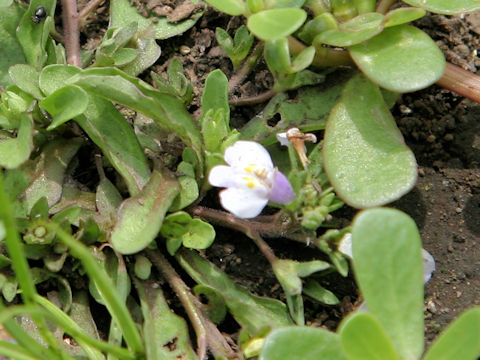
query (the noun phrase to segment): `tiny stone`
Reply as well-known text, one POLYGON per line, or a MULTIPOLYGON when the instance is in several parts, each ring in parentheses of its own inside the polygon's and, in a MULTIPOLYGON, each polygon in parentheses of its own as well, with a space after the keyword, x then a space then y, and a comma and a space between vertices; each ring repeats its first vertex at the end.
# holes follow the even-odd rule
POLYGON ((182 55, 186 55, 190 53, 191 52, 191 48, 185 45, 181 45, 179 49, 179 51, 182 55))
POLYGON ((424 177, 425 176, 425 172, 423 168, 419 168, 418 170, 418 174, 420 177, 424 177))
POLYGON ((458 207, 455 209, 455 212, 459 214, 462 213, 463 209, 462 211, 462 208, 458 207))
POLYGON ((448 133, 444 136, 444 140, 447 141, 452 141, 454 137, 453 134, 449 133, 448 133))
POLYGON ((426 142, 433 143, 436 139, 435 135, 432 134, 428 136, 426 140, 428 141, 426 142))

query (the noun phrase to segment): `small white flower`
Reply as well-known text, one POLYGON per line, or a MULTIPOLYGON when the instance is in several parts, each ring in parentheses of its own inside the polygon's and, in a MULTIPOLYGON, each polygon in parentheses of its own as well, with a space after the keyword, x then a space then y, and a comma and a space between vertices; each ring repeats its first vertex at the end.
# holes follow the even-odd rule
POLYGON ((285 204, 293 200, 295 196, 292 187, 285 175, 274 167, 270 156, 266 149, 258 143, 250 141, 237 141, 234 145, 227 148, 224 155, 224 160, 229 165, 218 165, 212 168, 209 175, 210 185, 227 188, 220 192, 220 202, 224 208, 240 218, 252 218, 260 214, 269 201, 285 204))

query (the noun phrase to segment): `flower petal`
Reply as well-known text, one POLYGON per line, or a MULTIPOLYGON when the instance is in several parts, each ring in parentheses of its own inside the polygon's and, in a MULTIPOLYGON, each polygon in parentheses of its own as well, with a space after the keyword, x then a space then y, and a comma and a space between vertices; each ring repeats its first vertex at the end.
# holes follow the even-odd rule
POLYGON ((228 164, 234 167, 243 168, 252 164, 254 164, 260 167, 264 167, 268 170, 273 169, 273 164, 270 155, 264 147, 258 143, 251 141, 237 141, 235 144, 227 148, 224 155, 224 158, 227 163, 228 164))
POLYGON ((282 204, 287 204, 295 199, 295 194, 291 185, 289 181, 285 175, 281 172, 277 170, 275 173, 275 177, 273 182, 273 186, 268 200, 282 204))
POLYGON ((235 180, 236 178, 234 169, 232 167, 224 165, 217 165, 212 168, 209 174, 208 181, 212 186, 221 187, 228 187, 235 186, 236 181, 235 180))
POLYGON ((242 218, 252 218, 258 216, 266 205, 269 199, 259 197, 258 195, 251 191, 235 188, 228 188, 228 189, 221 191, 219 195, 222 206, 236 216, 242 218))

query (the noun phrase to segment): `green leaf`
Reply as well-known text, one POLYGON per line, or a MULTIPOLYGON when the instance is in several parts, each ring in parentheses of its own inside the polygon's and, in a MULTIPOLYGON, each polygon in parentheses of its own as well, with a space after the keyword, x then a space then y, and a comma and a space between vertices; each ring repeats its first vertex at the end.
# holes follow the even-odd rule
POLYGON ((22 47, 27 63, 37 69, 40 70, 43 65, 45 65, 47 59, 46 46, 50 31, 53 26, 53 16, 55 12, 56 0, 32 0, 22 18, 16 32, 18 40, 22 47), (46 10, 47 14, 47 18, 43 21, 37 24, 32 21, 32 17, 39 6, 43 6, 46 10))
POLYGON ((102 222, 102 227, 105 229, 110 229, 114 226, 118 209, 123 199, 117 188, 105 177, 102 177, 97 187, 96 192, 96 196, 95 201, 98 212, 102 222))
POLYGON ((323 152, 325 169, 330 181, 339 197, 353 207, 362 208, 386 204, 397 199, 412 189, 416 181, 417 173, 416 161, 412 152, 404 143, 403 138, 388 108, 385 104, 381 93, 377 86, 361 75, 357 75, 348 82, 343 91, 341 99, 331 112, 326 126, 323 152))
POLYGON ((423 296, 423 272, 420 235, 414 221, 407 215, 396 209, 382 208, 375 208, 360 212, 355 218, 352 227, 353 265, 357 282, 371 314, 378 320, 392 342, 400 358, 411 360, 417 359, 422 355, 424 345, 423 296))
POLYGON ((480 5, 477 0, 454 0, 456 1, 448 0, 404 0, 402 1, 412 6, 416 6, 424 9, 428 11, 440 14, 453 15, 463 13, 472 12, 480 9, 480 5))
POLYGON ((136 195, 145 185, 149 180, 151 172, 145 156, 132 129, 125 119, 112 103, 99 97, 90 96, 88 106, 84 114, 75 118, 75 120, 86 133, 89 137, 102 151, 116 170, 120 173, 126 184, 131 195, 136 195))
POLYGON ((275 328, 290 325, 291 321, 287 313, 285 304, 273 299, 260 297, 252 295, 243 287, 237 285, 222 271, 192 251, 184 250, 180 250, 176 256, 179 263, 192 278, 198 283, 213 288, 221 294, 226 304, 229 311, 238 323, 252 336, 258 334, 259 331, 267 327, 275 328))
POLYGON ((150 260, 146 257, 142 255, 136 255, 135 258, 135 263, 134 268, 135 276, 142 280, 146 280, 150 277, 152 264, 150 260))
POLYGON ((201 285, 196 285, 193 289, 194 293, 198 298, 203 297, 207 298, 207 304, 203 304, 202 308, 207 314, 211 321, 217 324, 221 323, 224 319, 226 315, 227 311, 226 305, 221 294, 213 288, 207 286, 201 285))
POLYGON ((337 29, 338 25, 337 21, 333 15, 329 12, 324 12, 313 19, 307 22, 298 33, 298 38, 304 42, 310 44, 314 41, 315 36, 328 30, 337 29))
POLYGON ((359 14, 374 12, 375 10, 377 1, 375 0, 354 0, 355 6, 356 7, 359 14))
POLYGON ((23 64, 17 64, 9 67, 8 73, 14 84, 24 91, 32 96, 37 99, 42 99, 43 95, 39 87, 39 74, 37 70, 33 67, 29 65, 23 64))
POLYGON ((303 51, 295 57, 292 63, 291 70, 294 72, 299 72, 303 70, 304 70, 311 65, 315 55, 315 47, 311 46, 306 48, 303 51))
POLYGON ((349 359, 354 360, 400 360, 400 359, 387 335, 376 318, 369 313, 356 312, 348 317, 342 322, 339 333, 343 350, 349 359))
POLYGON ((2 50, 2 55, 0 58, 0 85, 4 87, 12 84, 11 80, 7 72, 10 67, 16 64, 24 63, 25 59, 22 48, 16 37, 16 29, 24 12, 20 6, 11 6, 7 7, 2 7, 2 11, 0 13, 0 47, 2 50))
POLYGON ((384 16, 378 13, 367 13, 358 16, 344 23, 341 23, 337 29, 328 30, 317 35, 314 40, 315 45, 323 43, 333 46, 344 47, 355 45, 373 37, 383 30, 382 24, 384 16))
POLYGON ((118 215, 118 220, 111 234, 111 242, 115 250, 123 254, 132 254, 140 251, 149 245, 157 235, 163 222, 164 217, 172 202, 179 192, 179 186, 177 180, 166 170, 162 171, 154 170, 150 180, 138 195, 125 200, 120 207, 118 215))
POLYGON ((288 74, 292 72, 291 65, 290 53, 288 44, 288 40, 285 38, 276 39, 270 40, 265 43, 264 52, 265 61, 267 62, 268 67, 271 72, 275 72, 281 74, 288 74))
POLYGON ((62 193, 62 186, 66 169, 69 163, 78 150, 83 141, 77 137, 72 139, 62 139, 51 141, 44 147, 42 152, 37 160, 36 170, 34 174, 33 180, 25 190, 25 205, 28 212, 41 197, 46 197, 50 208, 60 200, 62 193))
POLYGON ((476 360, 480 355, 480 308, 476 307, 464 312, 447 327, 435 341, 423 359, 426 360, 454 360, 458 359, 467 360, 476 360))
POLYGON ((81 69, 75 66, 71 65, 62 65, 57 64, 53 65, 48 65, 41 71, 39 79, 39 87, 46 95, 50 95, 64 86, 70 83, 69 80, 75 75, 81 72, 81 69))
POLYGON ((318 328, 298 326, 299 327, 287 327, 273 330, 266 339, 260 355, 259 360, 287 360, 346 360, 340 344, 340 340, 338 335, 327 330, 318 328))
POLYGON ((245 6, 245 2, 242 0, 206 0, 207 3, 220 11, 225 13, 229 15, 236 16, 244 14, 246 11, 245 6))
MULTIPOLYGON (((131 4, 129 0, 112 0, 110 3, 110 22, 109 26, 112 28, 120 28, 128 25, 134 22, 138 24, 138 34, 144 34, 151 33, 155 39, 166 39, 183 33, 192 27, 203 14, 203 11, 199 11, 195 13, 190 17, 184 20, 175 23, 169 22, 167 17, 161 17, 151 16, 147 18, 140 14, 136 6, 131 4)), ((191 0, 192 3, 199 4, 199 0, 191 0)))
POLYGON ((139 297, 143 316, 143 337, 145 342, 146 358, 151 359, 174 360, 180 359, 185 360, 193 360, 197 359, 196 355, 191 346, 189 338, 189 331, 185 320, 171 311, 161 289, 155 281, 140 281, 134 278, 134 283, 139 297))
POLYGON ((388 12, 385 16, 383 23, 384 27, 390 27, 399 25, 407 23, 418 19, 426 15, 426 11, 418 8, 405 7, 403 8, 398 8, 388 12))
POLYGON ((175 254, 182 244, 187 248, 202 249, 206 249, 211 245, 215 238, 215 230, 211 225, 197 218, 192 219, 190 215, 182 211, 181 211, 167 215, 159 233, 167 239, 167 247, 171 255, 175 254))
POLYGON ((203 174, 203 159, 202 138, 197 124, 189 113, 185 109, 183 103, 179 98, 168 93, 158 91, 148 84, 136 78, 131 77, 117 69, 108 68, 85 70, 78 78, 77 84, 86 90, 89 94, 103 97, 109 100, 130 108, 143 114, 153 119, 161 129, 177 134, 187 146, 191 148, 196 153, 198 162, 197 175, 200 178, 203 174))
POLYGON ((215 238, 215 231, 212 225, 209 224, 200 219, 196 218, 189 221, 188 231, 183 234, 182 239, 182 245, 188 248, 199 249, 205 249, 209 247, 213 242, 215 238))
POLYGON ((422 31, 409 25, 400 25, 384 29, 382 33, 362 43, 349 48, 351 57, 365 75, 382 87, 395 92, 410 92, 425 88, 436 82, 443 75, 445 68, 445 59, 441 51, 432 39, 422 31))
POLYGON ((52 130, 70 120, 83 113, 87 108, 89 101, 89 96, 83 89, 75 85, 68 85, 61 88, 48 96, 40 102, 40 105, 53 116, 51 124, 48 126, 47 130, 52 130))
POLYGON ((303 293, 308 296, 321 303, 328 305, 336 305, 339 303, 339 299, 335 295, 335 294, 321 286, 318 282, 314 280, 309 278, 305 282, 303 286, 303 293))
POLYGON ((27 114, 22 114, 20 117, 20 124, 16 138, 4 139, 0 140, 0 165, 8 169, 12 169, 16 168, 26 161, 27 161, 33 148, 33 135, 34 127, 32 119, 27 114))
POLYGON ((277 39, 290 35, 301 27, 306 19, 307 15, 304 10, 296 8, 283 8, 279 9, 274 9, 262 11, 252 15, 248 19, 247 26, 252 33, 259 38, 266 41, 277 39))

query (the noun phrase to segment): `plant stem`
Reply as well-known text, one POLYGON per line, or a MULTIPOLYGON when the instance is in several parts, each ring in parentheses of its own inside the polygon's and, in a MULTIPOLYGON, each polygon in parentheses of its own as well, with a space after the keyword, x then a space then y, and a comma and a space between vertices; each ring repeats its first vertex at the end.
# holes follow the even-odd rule
POLYGON ((85 18, 102 3, 106 0, 90 0, 82 9, 78 14, 78 18, 80 22, 84 22, 85 18))
POLYGON ((264 43, 262 42, 257 43, 252 52, 239 70, 230 78, 229 83, 229 94, 233 93, 235 90, 248 75, 255 66, 263 52, 264 43))
POLYGON ((239 231, 249 236, 249 232, 256 232, 261 236, 272 238, 280 237, 288 239, 308 245, 314 241, 309 235, 295 231, 299 229, 284 212, 280 211, 274 215, 262 216, 249 220, 239 218, 229 213, 200 206, 195 206, 189 210, 191 215, 196 216, 210 223, 239 231))
POLYGON ((273 88, 257 95, 235 99, 229 100, 229 104, 233 106, 239 106, 252 105, 261 103, 265 102, 273 97, 276 93, 274 89, 273 88))
POLYGON ((440 80, 438 80, 436 84, 458 94, 480 103, 480 76, 476 75, 457 66, 447 62, 446 68, 444 74, 440 80))
POLYGON ((80 39, 77 6, 76 0, 61 0, 63 10, 62 14, 64 31, 64 42, 67 55, 67 63, 76 66, 81 67, 80 46, 80 39))
POLYGON ((387 13, 389 10, 397 0, 380 0, 378 3, 376 10, 376 12, 383 14, 387 13))
POLYGON ((197 336, 197 352, 200 360, 207 360, 207 345, 215 355, 232 358, 235 354, 215 325, 207 318, 206 318, 201 310, 201 304, 197 298, 191 293, 188 287, 163 255, 158 251, 150 250, 146 250, 148 257, 157 268, 163 275, 180 300, 191 322, 197 336))

